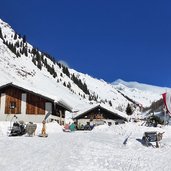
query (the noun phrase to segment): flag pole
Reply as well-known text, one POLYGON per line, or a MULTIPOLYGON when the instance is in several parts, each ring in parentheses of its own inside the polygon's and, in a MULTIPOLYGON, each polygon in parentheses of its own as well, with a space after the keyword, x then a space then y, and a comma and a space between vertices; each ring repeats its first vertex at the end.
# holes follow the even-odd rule
POLYGON ((166 113, 167 109, 166 105, 167 107, 167 102, 166 98, 167 94, 167 90, 167 88, 165 92, 166 92, 166 93, 165 93, 162 94, 164 103, 163 112, 164 110, 164 127, 166 124, 166 113))
MULTIPOLYGON (((166 125, 166 113, 167 109, 165 104, 164 111, 165 112, 164 115, 165 113, 164 120, 164 125, 166 125)), ((167 87, 166 89, 166 97, 167 95, 167 87)))
POLYGON ((164 107, 164 125, 166 125, 166 107, 164 107))

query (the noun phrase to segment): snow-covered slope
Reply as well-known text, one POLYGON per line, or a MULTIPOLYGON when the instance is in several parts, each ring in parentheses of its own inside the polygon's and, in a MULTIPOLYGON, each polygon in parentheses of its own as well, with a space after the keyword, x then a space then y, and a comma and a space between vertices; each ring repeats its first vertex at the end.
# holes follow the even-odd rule
POLYGON ((152 85, 145 84, 134 81, 135 82, 127 82, 121 79, 119 79, 115 81, 111 84, 115 85, 122 84, 129 88, 133 88, 138 89, 142 91, 146 91, 156 93, 162 93, 164 89, 165 90, 167 90, 170 88, 164 87, 160 87, 152 85))
POLYGON ((108 83, 103 80, 99 80, 90 76, 86 74, 80 73, 72 69, 70 69, 70 72, 75 74, 75 75, 86 83, 92 95, 92 99, 93 98, 97 99, 97 102, 105 103, 109 105, 111 101, 111 106, 114 108, 118 108, 120 105, 125 107, 124 103, 125 104, 127 105, 129 102, 126 98, 119 93, 118 92, 112 85, 108 83))
POLYGON ((147 107, 151 105, 151 103, 156 101, 162 98, 162 93, 163 93, 170 90, 169 88, 165 87, 160 87, 146 84, 135 82, 127 82, 120 79, 119 79, 112 83, 112 84, 116 90, 117 89, 120 92, 124 94, 126 96, 132 99, 136 102, 140 104, 144 107, 147 107))
POLYGON ((11 27, 11 26, 0 19, 0 76, 1 74, 0 86, 10 82, 16 84, 25 88, 31 89, 36 92, 45 95, 54 99, 58 101, 62 100, 68 104, 72 107, 74 111, 82 110, 90 105, 101 103, 111 108, 125 112, 126 106, 130 103, 136 102, 145 106, 150 106, 152 102, 157 100, 161 98, 161 93, 165 92, 165 88, 161 88, 137 83, 129 83, 122 81, 117 81, 112 84, 107 83, 103 80, 99 80, 88 75, 78 72, 73 69, 69 69, 63 65, 57 62, 55 62, 51 56, 38 50, 26 41, 24 35, 23 37, 17 34, 11 27))
MULTIPOLYGON (((65 101, 73 107, 75 104, 79 104, 79 103, 83 104, 87 102, 84 100, 82 101, 80 96, 76 95, 63 85, 64 82, 68 82, 70 81, 74 90, 78 93, 83 94, 83 92, 78 86, 73 83, 72 84, 72 80, 62 73, 62 69, 56 64, 52 64, 54 63, 49 59, 45 57, 50 66, 54 65, 55 71, 57 72, 58 78, 62 80, 58 83, 57 84, 57 79, 56 79, 48 72, 47 71, 47 70, 43 65, 41 70, 35 65, 33 64, 32 59, 34 57, 33 54, 29 53, 33 48, 28 42, 27 44, 28 56, 25 56, 25 54, 21 54, 21 56, 17 57, 6 45, 0 37, 0 74, 1 76, 0 85, 3 85, 12 82, 17 85, 22 86, 26 88, 31 89, 36 92, 38 92, 44 95, 50 96, 52 98, 56 100, 63 100, 65 101)), ((15 32, 12 29, 7 23, 4 23, 1 19, 0 21, 0 26, 5 41, 9 42, 13 44, 18 41, 20 42, 24 41, 22 39, 18 38, 15 40, 10 37, 14 37, 15 32)), ((20 51, 20 46, 16 51, 20 51)))

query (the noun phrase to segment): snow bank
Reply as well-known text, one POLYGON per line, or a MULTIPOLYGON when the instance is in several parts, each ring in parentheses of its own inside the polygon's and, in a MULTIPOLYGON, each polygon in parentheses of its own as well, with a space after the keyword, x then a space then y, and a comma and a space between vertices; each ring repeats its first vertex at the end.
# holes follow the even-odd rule
MULTIPOLYGON (((60 132, 64 132, 62 130, 62 128, 58 123, 54 121, 55 122, 46 123, 46 130, 47 134, 52 134, 60 132)), ((1 121, 0 124, 0 136, 7 136, 9 132, 10 128, 11 127, 12 127, 13 122, 9 123, 11 122, 3 121, 1 121)), ((38 135, 41 133, 42 125, 41 123, 37 123, 37 128, 35 134, 38 135)))
POLYGON ((108 125, 106 124, 103 125, 95 126, 92 131, 93 132, 106 132, 107 131, 108 132, 110 130, 108 125))
POLYGON ((10 126, 11 123, 6 121, 2 121, 1 123, 0 121, 0 136, 3 136, 8 135, 8 131, 9 131, 11 124, 10 126))
POLYGON ((51 134, 52 133, 64 132, 62 130, 62 126, 61 126, 56 122, 55 121, 53 122, 47 123, 47 133, 51 134))

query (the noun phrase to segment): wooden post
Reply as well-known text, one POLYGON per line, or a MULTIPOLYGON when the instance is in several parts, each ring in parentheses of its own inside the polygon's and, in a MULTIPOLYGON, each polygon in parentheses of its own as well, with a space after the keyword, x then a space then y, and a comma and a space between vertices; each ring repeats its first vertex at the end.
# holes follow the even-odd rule
POLYGON ((60 119, 59 124, 62 125, 62 112, 63 111, 59 110, 60 115, 60 119))
POLYGON ((159 148, 159 142, 158 144, 159 138, 158 137, 158 133, 156 133, 156 148, 159 148))
POLYGON ((159 148, 159 143, 160 142, 156 141, 156 148, 159 148))

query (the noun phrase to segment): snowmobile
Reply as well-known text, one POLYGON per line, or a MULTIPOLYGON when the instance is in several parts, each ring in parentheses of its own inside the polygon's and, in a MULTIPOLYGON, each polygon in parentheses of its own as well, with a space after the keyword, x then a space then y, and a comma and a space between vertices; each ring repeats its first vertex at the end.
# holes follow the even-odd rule
POLYGON ((23 121, 19 121, 19 123, 17 120, 15 123, 14 121, 12 128, 11 127, 11 131, 9 135, 10 136, 21 136, 25 134, 26 132, 26 126, 23 121))

